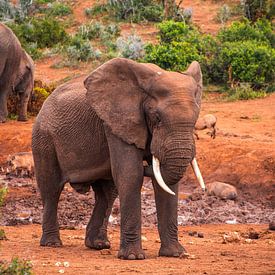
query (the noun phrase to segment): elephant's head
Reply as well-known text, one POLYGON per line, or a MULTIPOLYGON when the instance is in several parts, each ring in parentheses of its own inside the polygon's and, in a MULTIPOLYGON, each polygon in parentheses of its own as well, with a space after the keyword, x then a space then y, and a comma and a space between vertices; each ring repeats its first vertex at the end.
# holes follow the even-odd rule
POLYGON ((165 182, 169 184, 174 184, 179 181, 188 165, 195 158, 195 145, 193 135, 193 130, 199 114, 200 108, 202 88, 202 76, 199 63, 194 61, 184 73, 170 72, 163 70, 157 66, 152 64, 144 64, 121 58, 116 58, 104 64, 91 73, 86 79, 84 83, 87 90, 87 99, 98 115, 111 129, 113 133, 129 144, 135 144, 136 147, 144 150, 148 147, 156 162, 160 162, 160 168, 161 174, 165 182))
POLYGON ((32 58, 24 51, 23 50, 20 62, 19 72, 17 76, 14 88, 14 93, 19 94, 20 100, 19 112, 19 116, 18 120, 23 121, 27 120, 27 107, 30 96, 33 90, 34 84, 34 64, 32 58))

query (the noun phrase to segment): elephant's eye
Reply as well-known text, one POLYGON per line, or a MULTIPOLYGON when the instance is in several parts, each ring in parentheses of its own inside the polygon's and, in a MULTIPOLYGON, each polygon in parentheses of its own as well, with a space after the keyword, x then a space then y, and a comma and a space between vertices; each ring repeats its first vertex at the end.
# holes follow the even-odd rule
POLYGON ((161 123, 161 117, 159 113, 158 112, 155 114, 156 126, 159 126, 161 123))

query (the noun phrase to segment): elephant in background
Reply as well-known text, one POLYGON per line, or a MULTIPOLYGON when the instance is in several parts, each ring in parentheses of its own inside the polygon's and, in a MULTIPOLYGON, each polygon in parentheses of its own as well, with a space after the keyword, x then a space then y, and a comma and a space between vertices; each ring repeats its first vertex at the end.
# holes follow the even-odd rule
POLYGON ((12 31, 5 25, 0 23, 0 122, 5 122, 8 114, 7 105, 8 96, 13 93, 18 94, 20 99, 19 104, 18 121, 27 121, 27 107, 29 99, 33 89, 34 83, 34 64, 32 58, 23 50, 19 41, 12 31))
POLYGON ((114 200, 119 194, 121 218, 121 239, 118 257, 124 259, 144 259, 145 255, 141 245, 141 190, 144 173, 143 160, 153 167, 154 175, 152 179, 154 188, 161 245, 159 252, 159 256, 179 257, 185 250, 178 240, 177 214, 178 194, 178 183, 190 162, 195 159, 195 146, 193 132, 200 110, 202 87, 202 76, 199 62, 193 62, 184 74, 166 71, 153 64, 144 64, 121 58, 115 58, 105 63, 95 70, 83 81, 73 81, 59 87, 48 97, 38 115, 33 127, 32 146, 36 177, 44 208, 42 226, 43 232, 40 243, 43 246, 61 246, 57 216, 58 201, 65 183, 69 182, 77 191, 87 191, 91 185, 95 193, 95 206, 86 230, 85 246, 95 249, 110 248, 110 243, 107 237, 107 224, 114 200))

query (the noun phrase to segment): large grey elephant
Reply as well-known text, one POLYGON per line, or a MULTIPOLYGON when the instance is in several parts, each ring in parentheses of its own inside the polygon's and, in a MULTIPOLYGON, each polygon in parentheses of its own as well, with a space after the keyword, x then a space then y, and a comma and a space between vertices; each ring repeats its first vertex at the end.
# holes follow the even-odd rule
POLYGON ((8 114, 7 105, 8 96, 14 93, 18 94, 20 99, 19 104, 19 112, 18 121, 27 121, 27 109, 28 101, 32 92, 34 83, 34 64, 30 56, 23 50, 19 41, 12 31, 5 25, 0 23, 0 122, 5 122, 8 114))
POLYGON ((179 257, 185 250, 178 240, 177 215, 178 183, 186 169, 195 156, 195 148, 193 130, 200 111, 202 84, 202 76, 199 63, 194 61, 184 73, 168 72, 152 64, 144 64, 121 58, 115 58, 102 65, 91 73, 84 81, 75 81, 58 87, 47 99, 38 115, 33 128, 32 145, 36 176, 44 207, 42 228, 43 232, 40 244, 44 246, 61 246, 57 216, 57 209, 59 197, 65 183, 69 182, 78 191, 87 191, 91 185, 95 193, 95 205, 92 216, 86 230, 85 246, 96 249, 110 248, 110 244, 107 235, 107 224, 114 200, 119 194, 121 217, 121 239, 118 257, 124 259, 144 259, 145 255, 141 245, 141 190, 144 173, 143 160, 153 165, 153 183, 157 208, 158 226, 161 241, 160 256, 179 257))

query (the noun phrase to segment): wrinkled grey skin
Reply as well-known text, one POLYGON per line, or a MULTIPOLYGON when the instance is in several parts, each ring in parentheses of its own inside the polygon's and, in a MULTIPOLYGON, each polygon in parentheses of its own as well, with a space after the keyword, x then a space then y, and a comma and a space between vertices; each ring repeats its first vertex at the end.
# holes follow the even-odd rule
POLYGON ((12 94, 19 94, 20 101, 18 108, 18 121, 27 121, 27 109, 28 101, 32 92, 34 83, 34 64, 31 58, 22 48, 19 41, 10 29, 3 24, 0 23, 0 122, 5 122, 8 114, 7 105, 8 96, 12 94))
POLYGON ((162 176, 171 189, 175 192, 176 196, 166 193, 153 181, 156 200, 159 233, 161 241, 160 256, 179 257, 185 250, 178 240, 177 216, 178 182, 187 167, 195 155, 195 146, 193 136, 193 129, 199 114, 202 85, 202 78, 199 63, 193 62, 185 74, 165 71, 153 64, 142 64, 122 58, 116 58, 104 64, 90 74, 85 81, 75 81, 58 87, 49 97, 44 104, 33 127, 32 145, 36 176, 44 207, 43 220, 43 233, 40 244, 44 246, 61 246, 57 217, 57 207, 60 194, 66 182, 70 182, 73 187, 80 192, 88 191, 90 184, 95 192, 95 207, 86 231, 85 246, 95 249, 110 248, 110 243, 107 237, 107 224, 114 200, 119 194, 121 217, 121 239, 118 257, 124 259, 144 259, 145 255, 141 245, 141 190, 144 173, 143 161, 151 162, 153 153, 160 161, 162 176))

